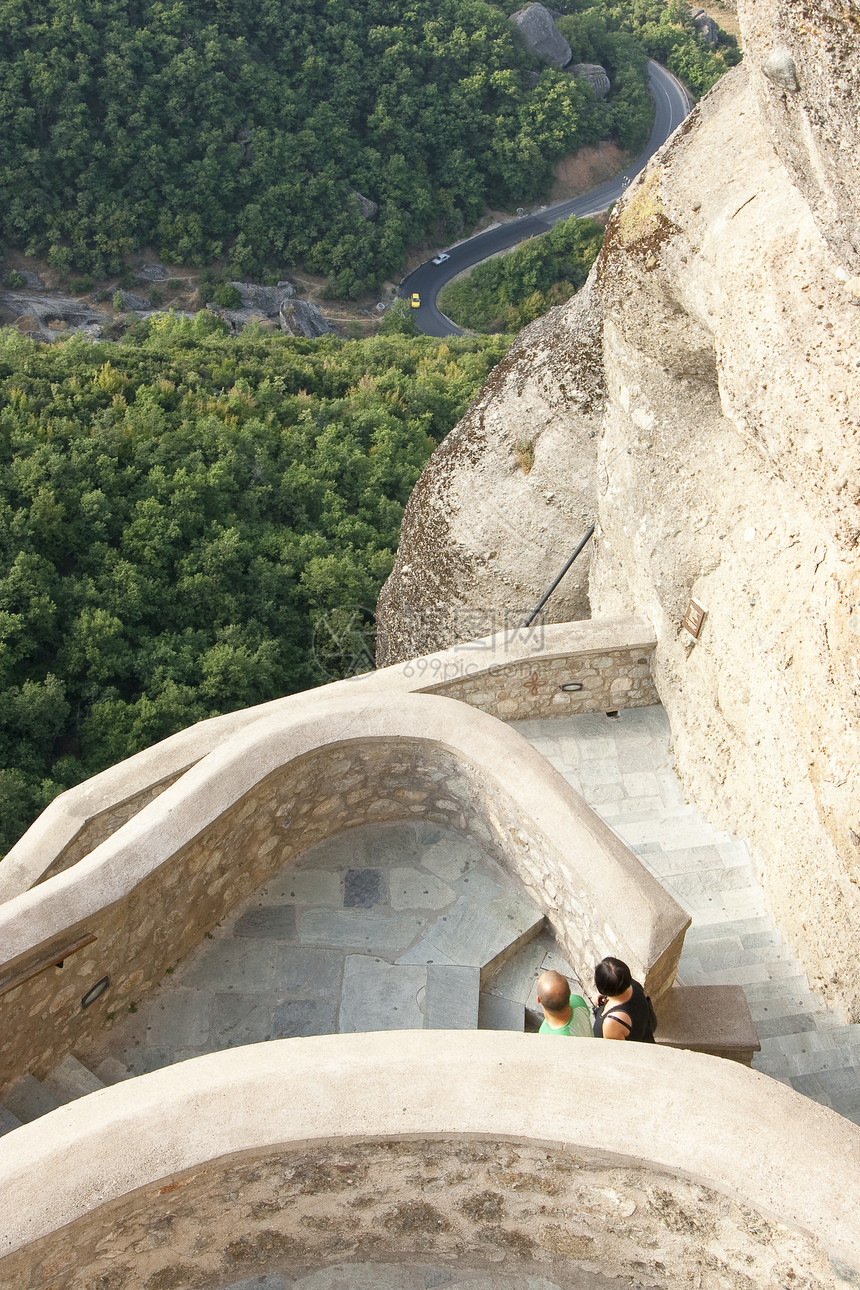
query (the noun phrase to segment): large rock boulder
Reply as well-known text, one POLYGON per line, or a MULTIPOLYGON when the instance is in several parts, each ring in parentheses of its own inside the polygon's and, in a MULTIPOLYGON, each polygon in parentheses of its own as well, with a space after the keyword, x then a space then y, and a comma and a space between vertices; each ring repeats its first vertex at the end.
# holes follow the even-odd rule
POLYGON ((562 68, 571 62, 572 54, 569 44, 558 29, 550 11, 539 3, 531 3, 511 16, 510 20, 526 49, 547 64, 562 68))
POLYGON ((310 339, 334 332, 334 328, 315 304, 291 298, 283 302, 279 311, 279 326, 285 333, 296 336, 300 335, 310 339))
POLYGON ((272 287, 237 281, 230 284, 239 292, 242 309, 273 319, 278 317, 282 304, 295 296, 295 289, 292 283, 283 281, 272 287))
POLYGON ((351 195, 356 202, 363 218, 370 222, 375 220, 379 209, 378 204, 355 189, 351 189, 351 195))
MULTIPOLYGON (((779 925, 802 958, 811 983, 855 1020, 860 1016, 860 720, 857 707, 860 580, 858 563, 860 451, 860 310, 850 290, 834 193, 841 166, 821 167, 818 193, 808 202, 795 182, 798 146, 807 157, 816 153, 831 123, 786 144, 787 167, 773 146, 772 106, 758 64, 748 56, 701 104, 689 130, 677 135, 613 217, 598 267, 605 314, 603 349, 608 395, 598 457, 600 531, 589 589, 594 613, 645 613, 657 632, 656 680, 673 728, 674 759, 693 797, 711 818, 749 839, 779 925), (691 595, 709 610, 697 644, 680 625, 691 595), (829 246, 821 229, 837 233, 829 246)), ((783 109, 812 122, 809 103, 783 109)))
POLYGON ((282 281, 272 288, 253 283, 233 282, 241 298, 241 309, 220 311, 235 331, 239 331, 250 322, 261 317, 276 321, 280 329, 290 335, 301 336, 312 339, 335 330, 316 305, 297 299, 295 288, 289 281, 282 281))
POLYGON ((583 79, 591 86, 596 98, 602 99, 609 93, 611 86, 610 78, 605 68, 601 64, 579 63, 570 65, 566 70, 575 77, 583 79))
POLYGON ((166 280, 169 276, 168 272, 164 266, 159 264, 143 265, 135 275, 138 280, 154 283, 166 280))
POLYGON ((719 28, 716 22, 701 8, 694 8, 691 13, 692 22, 698 33, 711 45, 715 46, 719 43, 720 35, 719 28))
POLYGON ((146 298, 126 290, 118 290, 114 295, 122 297, 122 309, 128 311, 147 312, 151 311, 152 307, 150 301, 146 298))
MULTIPOLYGON (((378 607, 377 664, 382 665, 523 623, 594 520, 596 439, 603 403, 600 313, 589 287, 567 305, 558 308, 523 331, 463 420, 433 453, 407 505, 395 566, 381 594, 378 607)), ((587 585, 589 551, 587 547, 545 607, 545 621, 567 621, 589 616, 587 585)))
POLYGON ((488 605, 517 610, 546 587, 547 549, 568 545, 556 516, 599 514, 588 590, 594 615, 633 613, 649 618, 658 637, 654 676, 672 725, 674 759, 691 795, 712 820, 747 838, 775 914, 814 987, 851 1020, 860 1019, 860 563, 860 240, 856 221, 860 203, 860 51, 854 18, 839 0, 818 0, 811 11, 798 0, 740 0, 746 57, 705 99, 615 210, 587 295, 528 330, 424 473, 405 517, 402 550, 381 602, 382 647, 394 657, 433 636, 412 626, 424 614, 450 640, 446 606, 488 605), (681 625, 691 595, 708 609, 698 642, 681 625), (533 441, 533 470, 517 473, 516 447, 533 441), (601 398, 583 406, 584 372, 601 398))

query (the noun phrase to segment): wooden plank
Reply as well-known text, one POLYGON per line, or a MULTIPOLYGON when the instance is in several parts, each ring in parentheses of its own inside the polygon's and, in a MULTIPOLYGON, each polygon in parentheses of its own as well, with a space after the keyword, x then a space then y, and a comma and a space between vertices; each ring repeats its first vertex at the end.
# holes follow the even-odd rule
POLYGON ((84 934, 73 940, 57 945, 37 960, 5 977, 0 978, 0 996, 8 992, 52 967, 60 966, 66 959, 95 942, 97 938, 95 934, 84 934))

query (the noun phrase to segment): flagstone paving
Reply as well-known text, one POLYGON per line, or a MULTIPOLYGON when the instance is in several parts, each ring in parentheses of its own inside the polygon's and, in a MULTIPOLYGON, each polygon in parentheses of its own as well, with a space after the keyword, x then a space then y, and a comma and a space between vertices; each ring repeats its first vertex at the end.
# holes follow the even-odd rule
POLYGON ((860 1124, 860 1025, 845 1026, 810 989, 806 977, 771 918, 757 875, 743 842, 728 833, 713 829, 686 799, 672 765, 668 719, 662 706, 621 710, 614 718, 602 713, 516 723, 514 727, 531 742, 642 860, 692 917, 679 966, 679 980, 686 985, 738 984, 744 989, 762 1044, 752 1066, 860 1124))
POLYGON ((542 969, 552 966, 575 979, 542 915, 517 883, 471 840, 435 825, 408 822, 358 828, 308 850, 300 861, 264 884, 165 979, 146 1002, 121 1018, 89 1064, 107 1083, 205 1053, 276 1038, 408 1028, 534 1029, 537 1006, 535 982, 542 969), (500 971, 481 984, 482 967, 512 950, 500 971))

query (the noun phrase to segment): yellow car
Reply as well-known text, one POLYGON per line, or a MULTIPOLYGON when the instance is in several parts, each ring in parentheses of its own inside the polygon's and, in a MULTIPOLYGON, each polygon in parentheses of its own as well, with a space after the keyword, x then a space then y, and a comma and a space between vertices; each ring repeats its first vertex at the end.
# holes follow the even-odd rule
POLYGON ((421 304, 420 296, 418 292, 412 292, 410 299, 410 304, 412 308, 419 308, 421 304))

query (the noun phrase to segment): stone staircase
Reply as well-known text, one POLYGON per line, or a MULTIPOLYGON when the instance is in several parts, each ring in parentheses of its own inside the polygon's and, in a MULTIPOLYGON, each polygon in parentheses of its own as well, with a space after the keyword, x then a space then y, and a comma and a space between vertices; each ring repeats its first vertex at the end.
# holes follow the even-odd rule
POLYGON ((27 1073, 7 1090, 0 1105, 0 1136, 37 1119, 61 1106, 131 1076, 127 1068, 114 1059, 108 1059, 99 1066, 97 1075, 73 1055, 69 1055, 41 1080, 27 1073))
MULTIPOLYGON (((525 1027, 525 1003, 481 990, 506 963, 514 962, 545 927, 544 915, 531 901, 517 893, 511 893, 485 907, 477 903, 473 889, 427 928, 421 942, 427 955, 427 976, 422 1008, 425 1029, 490 1029, 522 1031, 525 1027), (433 961, 439 956, 447 957, 451 962, 433 961)), ((471 880, 473 888, 480 882, 478 875, 471 880)))

